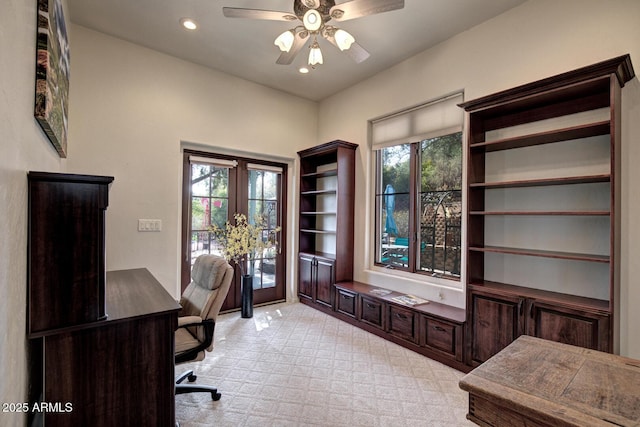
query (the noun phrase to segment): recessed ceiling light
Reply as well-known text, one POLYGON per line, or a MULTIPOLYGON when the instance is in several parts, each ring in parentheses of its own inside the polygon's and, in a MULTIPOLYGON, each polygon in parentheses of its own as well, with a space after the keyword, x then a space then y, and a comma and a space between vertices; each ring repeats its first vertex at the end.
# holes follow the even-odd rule
POLYGON ((189 30, 195 30, 197 27, 197 25, 195 21, 189 18, 184 18, 180 19, 180 24, 185 28, 189 30))
POLYGON ((305 74, 309 73, 309 69, 306 67, 301 67, 299 70, 300 73, 305 74))

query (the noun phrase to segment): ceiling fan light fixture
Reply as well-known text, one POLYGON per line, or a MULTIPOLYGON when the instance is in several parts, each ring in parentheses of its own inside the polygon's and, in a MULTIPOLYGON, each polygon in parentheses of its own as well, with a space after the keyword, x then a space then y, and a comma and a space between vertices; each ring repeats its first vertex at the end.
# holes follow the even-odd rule
POLYGON ((308 60, 308 64, 313 67, 314 66, 319 64, 323 64, 323 58, 322 53, 316 40, 311 46, 308 60))
POLYGON ((295 37, 293 30, 287 30, 281 34, 275 39, 274 44, 279 47, 282 52, 289 52, 293 45, 295 37))
POLYGON ((334 38, 338 47, 342 51, 348 50, 355 41, 354 37, 346 31, 341 29, 337 29, 334 35, 334 38))
POLYGON ((303 24, 306 29, 313 32, 319 30, 322 24, 322 18, 320 14, 317 10, 313 9, 309 9, 303 16, 303 24))

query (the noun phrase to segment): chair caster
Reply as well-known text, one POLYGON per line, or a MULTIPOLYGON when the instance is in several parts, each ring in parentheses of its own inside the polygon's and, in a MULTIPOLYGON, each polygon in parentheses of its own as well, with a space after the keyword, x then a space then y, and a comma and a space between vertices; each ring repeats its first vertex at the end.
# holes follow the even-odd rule
POLYGON ((221 398, 221 393, 217 392, 212 392, 211 395, 213 401, 219 401, 221 398))
POLYGON ((197 377, 195 374, 192 374, 187 377, 188 381, 188 382, 192 382, 196 381, 197 377))

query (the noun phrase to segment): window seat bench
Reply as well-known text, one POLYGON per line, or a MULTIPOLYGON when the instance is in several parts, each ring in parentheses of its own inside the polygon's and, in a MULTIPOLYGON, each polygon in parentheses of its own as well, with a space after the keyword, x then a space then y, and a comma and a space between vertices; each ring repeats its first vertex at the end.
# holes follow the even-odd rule
POLYGON ((468 372, 471 368, 465 364, 463 354, 465 310, 431 301, 414 305, 404 304, 393 299, 406 295, 401 293, 355 281, 336 282, 332 287, 332 305, 318 304, 311 300, 301 298, 302 302, 369 332, 463 372, 468 372))

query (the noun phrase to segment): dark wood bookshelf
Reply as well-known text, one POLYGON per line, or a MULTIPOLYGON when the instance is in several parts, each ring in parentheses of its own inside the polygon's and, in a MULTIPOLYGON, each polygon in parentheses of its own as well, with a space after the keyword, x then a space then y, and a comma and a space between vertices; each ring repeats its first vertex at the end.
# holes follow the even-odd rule
POLYGON ((299 219, 299 265, 298 294, 302 302, 323 308, 331 307, 335 291, 333 287, 336 281, 353 280, 353 250, 355 181, 355 156, 357 145, 343 141, 337 140, 298 152, 300 164, 299 219))
POLYGON ((460 104, 467 114, 468 131, 467 194, 467 316, 465 354, 467 363, 474 367, 483 363, 518 337, 524 334, 607 352, 613 351, 619 277, 620 225, 620 187, 621 143, 620 132, 621 88, 635 76, 629 55, 625 55, 460 104), (608 221, 579 221, 560 238, 578 243, 575 253, 537 244, 537 250, 504 246, 493 236, 492 245, 485 245, 485 223, 488 217, 506 227, 508 218, 516 216, 528 226, 537 227, 533 240, 554 242, 544 237, 554 217, 607 217, 608 221), (585 266, 586 261, 596 274, 579 283, 537 281, 526 270, 552 268, 555 277, 579 278, 585 266), (581 140, 594 137, 597 149, 589 152, 595 164, 608 165, 608 171, 603 172, 574 161, 570 149, 579 150, 581 140), (584 237, 608 235, 608 240, 601 245, 608 248, 608 255, 590 254, 591 244, 585 242, 583 254, 579 245, 584 237), (570 200, 560 209, 555 209, 546 196, 570 195, 575 191, 588 193, 584 203, 570 200), (540 172, 527 179, 510 179, 514 172, 504 165, 510 158, 518 160, 524 169, 540 172), (537 211, 527 202, 519 203, 527 187, 536 187, 536 195, 543 202, 537 211), (494 262, 507 264, 507 256, 523 257, 517 261, 529 268, 504 271, 494 267, 494 262), (507 189, 504 198, 514 197, 507 210, 489 196, 494 189, 507 189), (530 124, 541 130, 492 140, 491 132, 513 135, 523 130, 515 127, 530 124), (527 148, 544 145, 545 154, 529 160, 527 148), (557 293, 555 289, 573 289, 576 295, 557 293), (571 119, 576 125, 567 125, 567 117, 579 113, 587 113, 571 119), (594 200, 609 198, 608 207, 603 207, 594 200), (489 282, 488 277, 502 279, 511 283, 489 282), (546 155, 552 162, 539 164, 546 155), (493 153, 509 150, 500 157, 493 153), (592 299, 600 295, 607 295, 606 299, 592 299), (598 182, 605 185, 584 187, 598 182), (566 187, 547 191, 552 186, 566 187), (559 145, 569 141, 576 145, 559 145), (505 159, 499 163, 492 159, 505 159))

